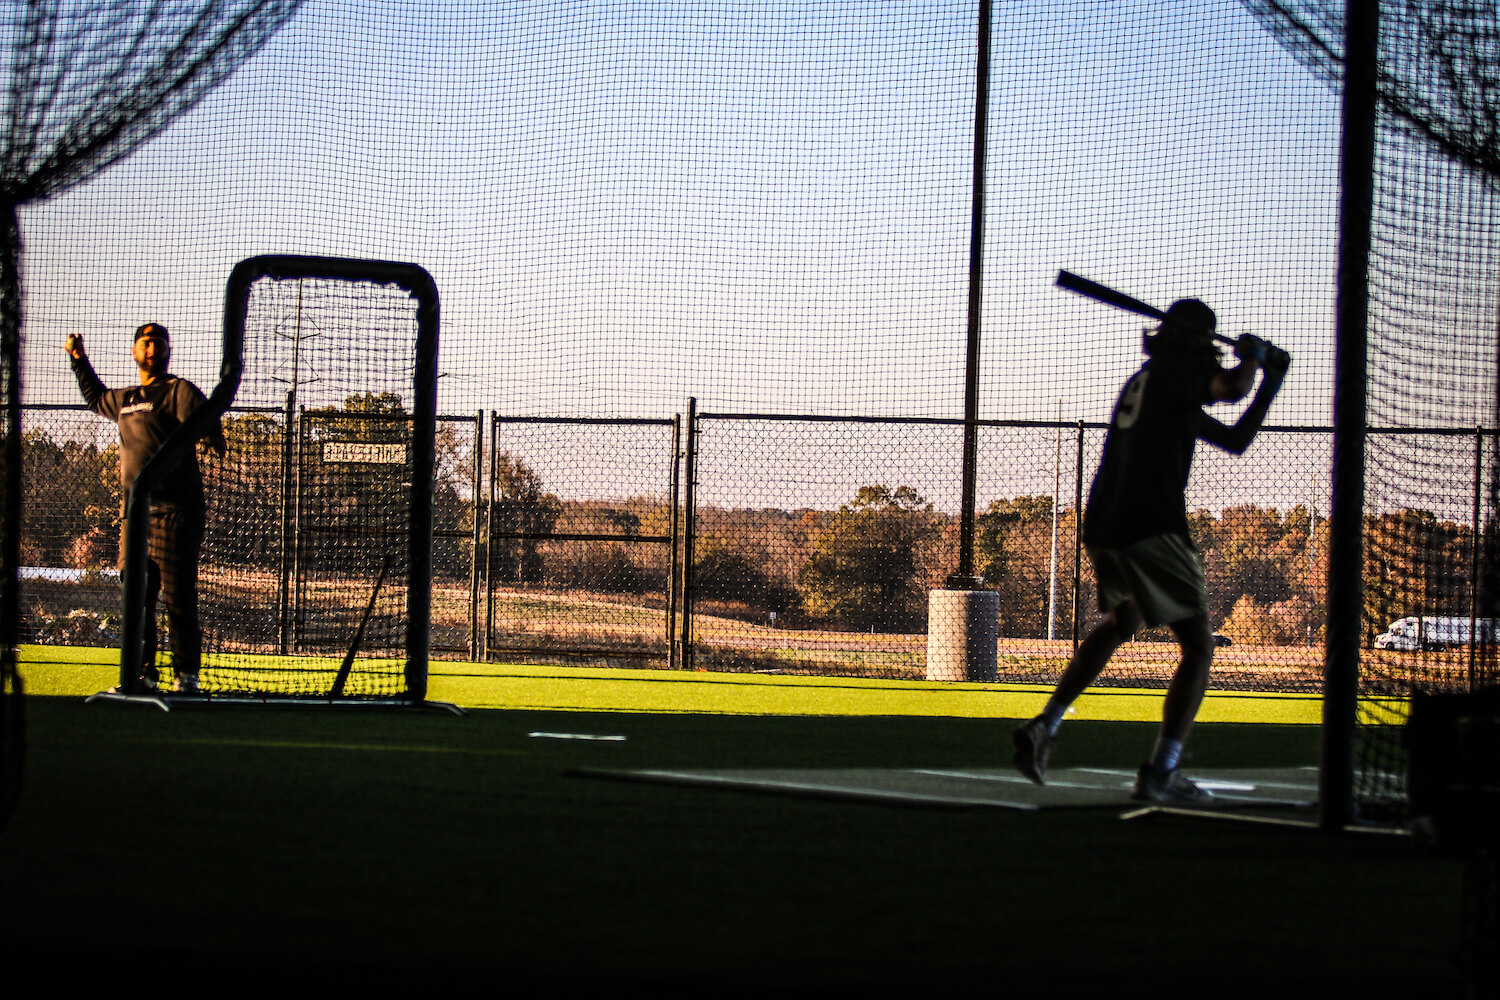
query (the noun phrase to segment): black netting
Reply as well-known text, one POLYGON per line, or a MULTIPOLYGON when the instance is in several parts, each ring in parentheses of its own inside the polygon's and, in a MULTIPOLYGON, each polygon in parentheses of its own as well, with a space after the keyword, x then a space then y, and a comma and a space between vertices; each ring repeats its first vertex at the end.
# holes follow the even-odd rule
MULTIPOLYGON (((256 51, 291 4, 185 6, 76 4, 9 8, 13 110, 6 185, 27 228, 28 404, 64 406, 77 402, 57 349, 67 331, 84 331, 112 385, 129 376, 127 331, 148 318, 173 328, 180 372, 206 387, 215 376, 223 278, 237 260, 270 251, 413 260, 429 267, 445 296, 440 412, 502 415, 451 428, 439 488, 434 638, 450 655, 723 665, 730 668, 920 673, 925 588, 951 572, 958 497, 974 140, 976 3, 507 2, 379 7, 333 0, 309 8, 256 51), (85 177, 189 106, 159 140, 87 185, 59 186, 85 177), (771 655, 775 632, 798 631, 798 653, 771 655), (711 416, 672 434, 691 397, 711 416), (204 90, 246 52, 244 69, 202 101, 204 90), (865 591, 838 582, 883 565, 865 591)), ((1290 350, 1294 366, 1261 439, 1239 460, 1203 448, 1187 500, 1211 584, 1212 623, 1225 637, 1215 684, 1310 691, 1324 640, 1337 249, 1342 3, 1202 0, 1186 4, 1055 0, 994 8, 980 361, 977 566, 1000 594, 1014 676, 1044 678, 1093 614, 1087 576, 1067 542, 1116 392, 1141 360, 1141 320, 1053 288, 1060 267, 1097 278, 1159 306, 1192 295, 1216 307, 1222 332, 1256 331, 1290 350)), ((1397 622, 1497 618, 1495 576, 1496 14, 1493 4, 1385 2, 1372 280, 1365 712, 1399 721, 1411 685, 1483 684, 1494 678, 1494 645, 1398 650, 1397 622)), ((93 484, 71 508, 36 477, 38 514, 5 536, 7 564, 82 573, 26 580, 26 633, 105 643, 115 515, 93 484)), ((6 499, 20 500, 23 445, 32 467, 79 477, 108 465, 107 439, 63 409, 31 410, 23 433, 12 321, 6 499)), ((297 437, 280 384, 238 401, 235 426, 257 453, 287 452, 245 503, 279 526, 297 437)), ((1117 681, 1157 685, 1164 667, 1147 641, 1122 656, 1117 681)), ((289 598, 280 598, 258 641, 282 648, 289 598)), ((1398 773, 1400 748, 1372 748, 1369 774, 1398 773)), ((268 543, 240 541, 224 562, 269 561, 268 543)), ((20 321, 14 255, 0 304, 20 321)))
MULTIPOLYGON (((1380 5, 1377 133, 1370 269, 1369 424, 1393 433, 1373 433, 1367 442, 1363 654, 1358 722, 1359 796, 1372 806, 1401 806, 1406 800, 1407 749, 1400 734, 1413 692, 1465 692, 1495 684, 1500 597, 1496 587, 1496 505, 1497 307, 1500 242, 1494 221, 1500 155, 1500 13, 1493 4, 1390 2, 1380 5)), ((1332 84, 1342 77, 1342 4, 1247 2, 1298 56, 1332 84)))
POLYGON ((214 694, 326 695, 362 621, 357 660, 342 692, 349 696, 406 695, 411 538, 416 530, 412 489, 420 445, 414 437, 420 329, 418 300, 404 288, 362 280, 354 269, 346 279, 263 276, 250 284, 246 301, 238 405, 223 421, 228 448, 222 458, 206 452, 202 459, 208 514, 199 576, 200 614, 205 639, 200 688, 214 694))
POLYGON ((297 7, 295 0, 166 3, 43 1, 6 5, 0 16, 0 63, 6 75, 7 126, 0 144, 0 374, 0 400, 5 410, 0 436, 0 688, 6 704, 5 729, 0 731, 7 777, 11 771, 12 720, 19 726, 20 679, 15 674, 14 649, 20 635, 23 488, 21 240, 17 208, 76 186, 134 150, 198 100, 256 50, 297 7))

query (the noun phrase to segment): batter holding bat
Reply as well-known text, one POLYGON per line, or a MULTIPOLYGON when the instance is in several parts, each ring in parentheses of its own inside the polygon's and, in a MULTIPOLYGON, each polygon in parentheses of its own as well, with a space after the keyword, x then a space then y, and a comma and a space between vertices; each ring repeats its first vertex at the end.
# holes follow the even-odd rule
POLYGON ((1098 582, 1103 620, 1083 639, 1041 714, 1014 731, 1015 766, 1032 781, 1042 785, 1058 728, 1069 706, 1100 676, 1116 649, 1142 627, 1168 624, 1181 646, 1181 659, 1168 687, 1159 736, 1151 758, 1140 767, 1132 798, 1153 802, 1197 802, 1212 797, 1178 770, 1182 752, 1205 692, 1214 650, 1203 570, 1189 532, 1184 496, 1196 443, 1200 438, 1235 454, 1243 453, 1257 433, 1290 365, 1287 353, 1248 332, 1233 342, 1238 365, 1221 367, 1215 313, 1199 300, 1176 301, 1164 314, 1113 292, 1113 299, 1059 280, 1059 284, 1107 302, 1163 319, 1158 330, 1144 340, 1148 360, 1126 383, 1116 403, 1085 511, 1083 539, 1098 582), (1264 373, 1251 404, 1231 427, 1204 413, 1206 404, 1242 399, 1254 385, 1257 372, 1264 373))

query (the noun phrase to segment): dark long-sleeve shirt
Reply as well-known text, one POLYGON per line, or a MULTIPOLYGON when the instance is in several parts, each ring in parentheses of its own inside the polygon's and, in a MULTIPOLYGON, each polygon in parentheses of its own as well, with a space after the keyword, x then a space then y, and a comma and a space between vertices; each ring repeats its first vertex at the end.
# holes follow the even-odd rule
MULTIPOLYGON (((137 385, 121 389, 108 389, 98 377, 87 357, 72 359, 72 367, 85 403, 96 413, 117 423, 120 437, 120 471, 122 487, 127 493, 146 462, 190 413, 206 402, 206 398, 190 381, 168 374, 147 385, 137 385)), ((200 508, 204 505, 202 481, 195 449, 190 447, 182 450, 153 494, 153 501, 200 508)), ((222 430, 216 425, 207 436, 222 441, 222 430)))

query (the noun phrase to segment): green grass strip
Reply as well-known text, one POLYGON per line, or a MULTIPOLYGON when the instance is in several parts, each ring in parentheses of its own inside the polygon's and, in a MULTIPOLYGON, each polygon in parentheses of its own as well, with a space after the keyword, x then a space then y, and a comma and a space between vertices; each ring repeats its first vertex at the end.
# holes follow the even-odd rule
MULTIPOLYGON (((799 716, 901 716, 967 718, 1027 718, 1041 710, 1050 689, 1047 685, 937 682, 835 677, 748 674, 434 661, 430 671, 429 698, 473 709, 506 709, 799 716)), ((110 649, 23 645, 19 655, 27 690, 39 695, 86 697, 118 681, 118 653, 110 649)), ((1198 716, 1200 722, 1318 725, 1321 721, 1321 698, 1315 695, 1210 691, 1198 716)), ((1102 687, 1078 699, 1072 718, 1095 721, 1148 722, 1160 719, 1163 691, 1102 687)))

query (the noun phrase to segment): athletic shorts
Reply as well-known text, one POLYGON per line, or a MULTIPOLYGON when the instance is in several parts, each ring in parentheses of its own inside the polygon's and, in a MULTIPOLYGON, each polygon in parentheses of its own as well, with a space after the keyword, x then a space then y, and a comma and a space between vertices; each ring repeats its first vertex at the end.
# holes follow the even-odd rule
POLYGON ((1148 626, 1173 623, 1208 613, 1205 575, 1198 555, 1185 536, 1170 533, 1151 536, 1120 548, 1088 546, 1087 552, 1096 574, 1101 610, 1111 611, 1128 601, 1134 601, 1148 626))

